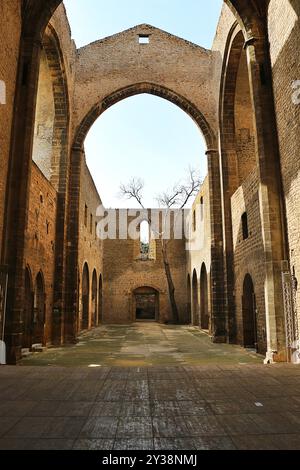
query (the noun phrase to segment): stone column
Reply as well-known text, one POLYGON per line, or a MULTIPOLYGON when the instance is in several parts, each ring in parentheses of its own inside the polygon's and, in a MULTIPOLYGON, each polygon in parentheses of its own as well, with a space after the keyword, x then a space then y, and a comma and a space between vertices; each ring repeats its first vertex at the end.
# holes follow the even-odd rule
POLYGON ((208 160, 209 192, 210 202, 211 232, 211 308, 212 334, 214 342, 226 342, 228 338, 227 325, 227 318, 224 299, 224 275, 223 252, 222 208, 221 203, 221 190, 220 171, 219 152, 215 149, 208 149, 206 153, 208 160))
POLYGON ((66 263, 65 288, 65 307, 63 323, 63 340, 65 344, 77 342, 79 304, 78 289, 79 270, 78 266, 79 244, 79 217, 81 208, 80 203, 81 171, 82 161, 84 157, 84 150, 80 147, 73 147, 71 151, 70 165, 71 171, 69 181, 68 210, 66 263))
POLYGON ((24 300, 25 290, 25 273, 24 258, 25 238, 28 214, 32 153, 36 103, 41 47, 41 42, 30 38, 21 38, 17 83, 16 88, 15 107, 8 179, 7 184, 3 249, 3 264, 7 265, 9 269, 5 339, 7 347, 7 361, 12 364, 16 363, 21 357, 24 300))

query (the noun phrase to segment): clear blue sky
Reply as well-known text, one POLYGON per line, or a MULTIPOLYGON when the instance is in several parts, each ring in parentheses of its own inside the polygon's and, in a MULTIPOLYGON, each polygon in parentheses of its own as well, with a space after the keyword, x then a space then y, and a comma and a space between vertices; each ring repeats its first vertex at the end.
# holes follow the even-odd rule
MULTIPOLYGON (((87 161, 93 177, 106 207, 133 207, 137 205, 119 198, 119 183, 128 181, 133 176, 142 178, 145 182, 145 206, 156 207, 155 195, 180 180, 190 166, 198 168, 202 176, 206 175, 205 145, 201 133, 193 121, 181 110, 171 103, 157 97, 148 95, 140 95, 116 104, 102 115, 93 126, 85 142, 87 161)), ((65 0, 73 37, 78 47, 142 23, 147 23, 205 47, 211 48, 223 0, 137 0, 65 0)))

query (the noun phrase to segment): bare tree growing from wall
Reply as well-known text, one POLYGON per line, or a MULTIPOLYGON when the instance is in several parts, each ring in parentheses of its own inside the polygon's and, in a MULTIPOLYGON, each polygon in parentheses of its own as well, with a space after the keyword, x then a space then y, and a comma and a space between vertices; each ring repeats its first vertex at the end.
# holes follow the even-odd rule
MULTIPOLYGON (((165 216, 164 219, 166 222, 168 214, 173 210, 177 208, 180 212, 186 207, 190 200, 198 194, 202 182, 197 172, 193 169, 189 169, 189 173, 186 181, 175 184, 171 190, 168 190, 158 195, 156 199, 159 205, 159 207, 164 209, 165 216)), ((156 234, 160 243, 164 267, 168 288, 169 299, 172 313, 172 323, 179 323, 179 314, 176 300, 174 283, 169 259, 168 250, 170 239, 166 239, 164 236, 165 226, 162 231, 158 231, 156 234)), ((129 200, 132 199, 136 201, 143 210, 146 210, 143 203, 143 198, 144 182, 139 178, 134 178, 126 185, 122 183, 120 187, 121 195, 129 200)), ((149 214, 148 217, 148 222, 150 226, 152 225, 149 214)))

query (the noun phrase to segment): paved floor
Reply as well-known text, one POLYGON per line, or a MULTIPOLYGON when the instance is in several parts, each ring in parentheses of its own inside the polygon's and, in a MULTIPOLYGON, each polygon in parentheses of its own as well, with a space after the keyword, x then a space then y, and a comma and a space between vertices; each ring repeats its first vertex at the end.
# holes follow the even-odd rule
MULTIPOLYGON (((204 350, 200 365, 195 365, 194 347, 199 344, 208 345, 206 338, 187 329, 182 335, 197 339, 189 351, 182 352, 185 362, 145 366, 121 367, 115 366, 87 367, 90 357, 86 351, 85 366, 75 367, 66 367, 59 365, 48 367, 33 366, 0 366, 0 449, 89 449, 110 450, 143 449, 147 450, 272 449, 300 449, 300 367, 286 364, 265 366, 261 364, 239 363, 241 357, 244 363, 249 355, 235 348, 231 349, 232 355, 227 355, 227 363, 220 351, 228 351, 216 345, 217 353, 213 363, 204 365, 204 350), (187 363, 187 357, 192 357, 192 364, 187 363)), ((178 332, 173 337, 171 327, 164 330, 172 344, 178 332)), ((124 357, 116 355, 111 364, 124 361, 124 357)), ((144 351, 143 358, 154 362, 153 353, 149 356, 144 351)), ((57 364, 62 359, 60 355, 52 364, 57 364)), ((74 348, 67 351, 67 355, 78 350, 74 348)), ((116 336, 120 334, 121 328, 115 330, 116 336)), ((96 336, 85 336, 86 341, 96 336)))
POLYGON ((164 365, 192 365, 258 363, 262 363, 264 358, 254 353, 238 346, 223 344, 213 344, 207 334, 194 327, 163 325, 151 323, 140 323, 124 326, 104 326, 81 335, 78 344, 70 347, 50 349, 46 352, 32 356, 23 361, 23 365, 30 365, 89 366, 87 365, 138 367, 164 365))

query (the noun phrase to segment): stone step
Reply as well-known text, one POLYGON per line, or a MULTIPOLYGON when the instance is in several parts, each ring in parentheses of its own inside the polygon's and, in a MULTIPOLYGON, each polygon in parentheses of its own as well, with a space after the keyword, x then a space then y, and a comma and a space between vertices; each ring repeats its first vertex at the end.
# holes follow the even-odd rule
POLYGON ((30 356, 31 354, 32 356, 32 353, 29 348, 24 348, 21 350, 21 354, 22 358, 25 358, 30 356))
POLYGON ((31 351, 34 352, 44 352, 42 351, 46 350, 46 346, 45 348, 42 344, 33 344, 31 348, 31 351))

